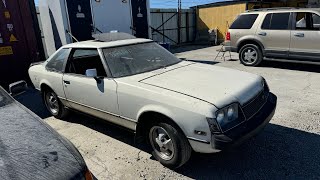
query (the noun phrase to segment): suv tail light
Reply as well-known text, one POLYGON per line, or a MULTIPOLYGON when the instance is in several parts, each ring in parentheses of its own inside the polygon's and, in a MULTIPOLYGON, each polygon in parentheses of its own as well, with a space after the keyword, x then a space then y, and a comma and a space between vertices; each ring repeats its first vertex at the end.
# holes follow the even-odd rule
POLYGON ((229 41, 231 40, 230 32, 227 32, 226 35, 226 40, 229 41))

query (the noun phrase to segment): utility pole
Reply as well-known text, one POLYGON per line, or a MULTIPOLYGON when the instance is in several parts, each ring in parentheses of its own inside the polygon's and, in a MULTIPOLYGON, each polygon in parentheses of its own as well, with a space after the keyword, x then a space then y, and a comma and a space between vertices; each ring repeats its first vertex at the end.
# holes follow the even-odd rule
POLYGON ((182 2, 181 1, 183 0, 178 0, 178 44, 182 43, 181 42, 181 22, 182 20, 181 21, 182 17, 181 11, 182 7, 182 2))

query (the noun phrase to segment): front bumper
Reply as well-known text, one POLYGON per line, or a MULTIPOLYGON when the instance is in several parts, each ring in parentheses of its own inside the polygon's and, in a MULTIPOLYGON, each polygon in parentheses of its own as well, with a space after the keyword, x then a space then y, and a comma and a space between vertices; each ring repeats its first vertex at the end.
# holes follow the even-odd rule
POLYGON ((245 121, 237 126, 233 128, 222 134, 212 134, 211 141, 206 143, 192 140, 189 141, 191 145, 196 152, 205 153, 213 153, 233 147, 238 145, 257 134, 259 132, 269 123, 275 113, 277 101, 277 97, 273 94, 269 92, 268 100, 260 110, 260 111, 253 116, 250 120, 245 121))
POLYGON ((251 120, 246 121, 223 134, 213 134, 212 137, 212 147, 217 150, 223 150, 233 146, 239 145, 239 144, 255 135, 259 132, 269 123, 273 116, 276 110, 277 98, 274 94, 270 93, 269 94, 268 99, 267 101, 257 114, 250 119, 251 120))

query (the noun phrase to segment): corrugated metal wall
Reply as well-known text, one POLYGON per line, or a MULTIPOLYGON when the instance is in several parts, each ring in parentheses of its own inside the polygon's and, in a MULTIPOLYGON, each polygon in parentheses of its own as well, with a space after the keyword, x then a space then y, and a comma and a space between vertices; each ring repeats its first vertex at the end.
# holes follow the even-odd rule
MULTIPOLYGON (((152 39, 158 42, 166 42, 172 44, 178 44, 178 18, 177 9, 151 9, 151 28, 156 29, 160 32, 154 31, 152 31, 152 39)), ((182 11, 181 18, 181 22, 180 35, 181 43, 189 42, 194 40, 195 26, 195 12, 191 9, 183 9, 182 11)))
POLYGON ((197 12, 197 29, 200 34, 202 32, 205 33, 210 29, 218 28, 218 41, 222 42, 223 40, 224 42, 225 35, 228 29, 228 26, 234 21, 235 17, 246 10, 246 3, 244 2, 245 3, 229 5, 213 7, 203 8, 198 9, 197 12))

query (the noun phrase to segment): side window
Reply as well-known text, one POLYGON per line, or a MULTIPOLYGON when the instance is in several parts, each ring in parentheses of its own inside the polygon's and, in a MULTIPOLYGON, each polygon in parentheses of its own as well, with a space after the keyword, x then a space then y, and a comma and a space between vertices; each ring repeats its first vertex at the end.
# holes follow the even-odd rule
POLYGON ((265 18, 262 24, 261 29, 269 29, 270 27, 270 25, 272 14, 267 14, 265 17, 265 18))
POLYGON ((316 14, 307 12, 298 12, 300 13, 296 13, 296 25, 295 29, 302 30, 308 30, 319 31, 320 29, 320 16, 316 14))
POLYGON ((271 14, 267 14, 267 16, 265 18, 261 27, 262 29, 277 30, 287 30, 289 27, 289 21, 290 13, 269 13, 271 14))
POLYGON ((311 28, 310 25, 311 25, 309 19, 308 21, 308 16, 307 14, 309 13, 301 12, 300 14, 300 12, 296 14, 296 25, 295 29, 306 29, 311 28), (308 27, 307 24, 307 20, 308 22, 308 27))
POLYGON ((86 70, 89 69, 96 69, 99 77, 100 76, 107 77, 105 70, 98 52, 97 49, 76 49, 72 51, 70 59, 68 61, 66 69, 66 73, 71 73, 81 75, 85 75, 86 70))
POLYGON ((320 16, 316 14, 312 14, 312 16, 313 28, 316 30, 320 30, 320 16))
POLYGON ((258 14, 246 14, 238 16, 238 18, 234 21, 230 27, 230 29, 251 29, 251 28, 256 20, 258 16, 258 14))
POLYGON ((69 54, 69 49, 62 49, 47 63, 46 68, 47 70, 61 72, 63 71, 63 66, 66 59, 69 54))

